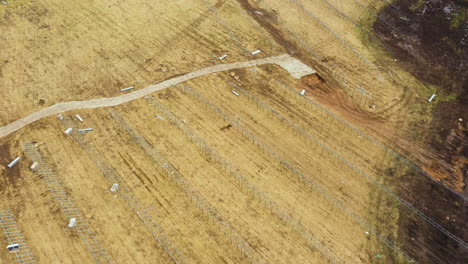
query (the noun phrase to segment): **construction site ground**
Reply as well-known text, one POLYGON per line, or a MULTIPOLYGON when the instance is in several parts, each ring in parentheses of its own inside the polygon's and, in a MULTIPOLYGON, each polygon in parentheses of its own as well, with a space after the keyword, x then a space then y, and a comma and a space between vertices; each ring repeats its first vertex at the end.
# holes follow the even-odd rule
MULTIPOLYGON (((402 67, 371 32, 376 18, 369 14, 385 6, 385 1, 377 0, 329 2, 325 0, 295 1, 212 0, 104 1, 11 0, 0 9, 0 131, 16 121, 59 103, 115 97, 167 81, 173 85, 114 106, 65 111, 60 115, 43 114, 0 135, 0 210, 11 211, 37 263, 92 263, 97 261, 75 228, 66 227, 70 221, 41 173, 30 169, 32 162, 25 150, 25 143, 33 143, 94 233, 97 241, 113 263, 177 263, 175 254, 188 263, 461 263, 467 259, 465 185, 462 171, 447 173, 452 167, 427 141, 432 136, 422 128, 431 126, 433 106, 427 99, 432 95, 434 86, 419 81, 402 67), (294 70, 274 63, 253 64, 254 60, 270 58, 287 54, 318 72, 300 78, 294 77, 294 70), (92 148, 116 173, 123 189, 111 193, 113 183, 100 163, 89 154, 92 148), (198 77, 182 82, 170 82, 176 77, 187 76, 199 70, 236 62, 239 67, 217 72, 204 71, 198 77), (145 220, 150 219, 164 232, 152 233, 145 220), (136 210, 130 206, 129 195, 142 207, 136 210), (16 157, 23 158, 11 168, 6 166, 16 157), (136 88, 126 92, 119 91, 131 85, 136 88), (84 128, 93 128, 92 132, 77 132, 84 128), (71 134, 63 132, 73 126, 71 134), (242 62, 253 62, 247 68, 242 62)), ((9 240, 0 228, 0 263, 16 263, 15 253, 5 250, 9 240)))

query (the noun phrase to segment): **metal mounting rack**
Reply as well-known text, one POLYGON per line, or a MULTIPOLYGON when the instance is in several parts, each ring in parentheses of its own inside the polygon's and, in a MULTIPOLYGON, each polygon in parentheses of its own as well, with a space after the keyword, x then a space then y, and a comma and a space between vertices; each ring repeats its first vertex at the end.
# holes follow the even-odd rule
POLYGON ((27 156, 33 161, 38 163, 37 171, 45 181, 50 191, 61 207, 68 219, 75 218, 76 220, 74 228, 85 245, 97 263, 112 263, 109 255, 101 245, 97 238, 95 233, 85 219, 71 198, 70 198, 68 193, 61 183, 54 170, 51 169, 48 164, 43 158, 41 154, 36 148, 34 143, 23 143, 23 149, 27 156))
POLYGON ((19 264, 31 264, 36 262, 17 224, 13 215, 9 210, 0 211, 0 225, 7 239, 9 245, 17 244, 17 249, 15 249, 16 258, 19 264))
MULTIPOLYGON (((118 183, 118 192, 127 202, 130 207, 140 219, 142 222, 148 229, 174 263, 187 263, 185 256, 180 252, 166 234, 162 227, 144 210, 145 208, 135 196, 133 192, 121 177, 100 154, 94 146, 86 138, 82 133, 74 132, 77 130, 73 128, 71 135, 76 140, 91 159, 98 167, 107 179, 113 184, 118 183)), ((74 122, 68 117, 64 117, 60 120, 64 127, 70 127, 74 128, 74 122)))

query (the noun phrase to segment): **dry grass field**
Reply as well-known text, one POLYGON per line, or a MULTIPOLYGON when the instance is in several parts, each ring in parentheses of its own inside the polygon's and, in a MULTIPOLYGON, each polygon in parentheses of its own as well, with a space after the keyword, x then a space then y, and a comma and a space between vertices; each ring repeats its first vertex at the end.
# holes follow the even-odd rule
POLYGON ((465 197, 463 175, 447 176, 444 172, 452 168, 424 140, 431 135, 415 128, 431 122, 432 106, 426 101, 435 88, 420 82, 404 70, 371 31, 376 13, 388 3, 381 0, 280 0, 157 0, 106 1, 11 0, 0 6, 0 127, 56 103, 119 96, 122 88, 134 86, 136 90, 210 66, 289 54, 318 72, 298 79, 278 65, 270 64, 208 74, 118 106, 94 109, 78 109, 47 117, 0 138, 0 212, 7 210, 11 212, 23 237, 20 251, 9 252, 4 248, 13 241, 0 215, 0 263, 466 263, 468 256, 465 197), (69 227, 69 209, 79 216, 75 227, 69 227), (35 261, 28 262, 20 256, 27 246, 35 261), (11 168, 7 166, 16 156, 23 158, 11 168), (40 162, 36 172, 29 168, 34 161, 40 162), (109 190, 114 183, 120 184, 116 193, 109 190), (42 156, 42 162, 32 156, 31 151, 42 156), (81 128, 93 128, 92 132, 77 132, 81 128), (63 132, 69 127, 74 128, 70 135, 63 132))

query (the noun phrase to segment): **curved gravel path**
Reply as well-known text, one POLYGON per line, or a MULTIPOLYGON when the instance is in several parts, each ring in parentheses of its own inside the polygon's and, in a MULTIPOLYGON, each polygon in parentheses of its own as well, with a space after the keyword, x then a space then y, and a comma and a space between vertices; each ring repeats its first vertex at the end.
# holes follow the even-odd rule
POLYGON ((123 104, 177 84, 184 82, 188 80, 212 73, 247 67, 256 66, 266 64, 277 64, 289 72, 293 77, 298 78, 308 74, 314 73, 315 71, 297 59, 288 55, 277 56, 242 62, 238 62, 227 64, 221 64, 205 68, 176 77, 169 79, 157 84, 148 86, 142 89, 114 97, 110 97, 80 101, 74 101, 58 103, 35 112, 0 128, 0 138, 4 137, 40 119, 53 115, 72 110, 83 109, 89 109, 103 107, 109 107, 123 104))

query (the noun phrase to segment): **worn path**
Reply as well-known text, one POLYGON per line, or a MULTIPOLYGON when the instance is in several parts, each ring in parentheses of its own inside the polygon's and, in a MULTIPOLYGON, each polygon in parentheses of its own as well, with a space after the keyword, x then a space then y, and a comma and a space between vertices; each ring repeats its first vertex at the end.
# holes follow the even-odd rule
POLYGON ((118 96, 80 101, 74 101, 58 103, 46 108, 40 110, 0 128, 0 138, 8 135, 42 118, 72 110, 83 109, 88 109, 114 106, 129 102, 155 92, 186 81, 195 78, 212 73, 247 67, 256 66, 266 64, 277 64, 289 72, 293 77, 298 78, 308 74, 314 73, 314 71, 297 59, 287 55, 278 56, 242 62, 238 62, 227 64, 221 64, 205 68, 176 77, 169 79, 157 84, 148 86, 148 87, 118 96))

